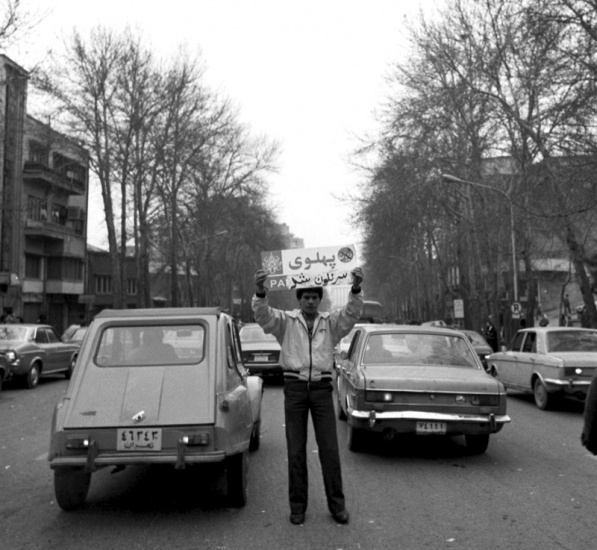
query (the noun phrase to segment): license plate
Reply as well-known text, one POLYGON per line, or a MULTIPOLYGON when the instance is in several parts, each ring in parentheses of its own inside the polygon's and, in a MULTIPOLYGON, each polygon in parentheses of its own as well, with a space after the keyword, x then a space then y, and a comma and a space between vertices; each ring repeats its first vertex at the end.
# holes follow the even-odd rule
POLYGON ((421 421, 417 421, 416 426, 416 434, 446 434, 447 427, 445 422, 437 422, 421 421))
POLYGON ((266 362, 269 360, 269 356, 267 355, 255 355, 255 361, 258 362, 266 362))
POLYGON ((162 440, 162 430, 157 428, 150 428, 146 429, 117 429, 117 451, 157 451, 161 450, 162 440))

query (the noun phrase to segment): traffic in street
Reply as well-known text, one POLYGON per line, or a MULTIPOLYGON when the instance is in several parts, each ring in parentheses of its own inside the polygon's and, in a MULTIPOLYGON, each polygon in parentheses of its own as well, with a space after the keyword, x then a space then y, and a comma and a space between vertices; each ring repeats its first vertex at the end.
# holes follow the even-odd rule
POLYGON ((286 455, 283 419, 283 387, 276 381, 266 381, 262 407, 261 443, 257 451, 250 453, 247 505, 241 508, 228 508, 217 468, 208 465, 182 470, 159 466, 102 469, 94 474, 85 506, 74 512, 63 512, 55 501, 52 473, 47 458, 51 419, 54 407, 69 384, 62 376, 47 376, 33 392, 10 381, 0 394, 1 435, 0 458, 0 537, 3 548, 52 550, 157 548, 198 549, 328 548, 349 550, 398 548, 517 549, 552 549, 584 550, 593 547, 597 532, 594 515, 597 508, 597 460, 580 445, 583 405, 569 400, 552 411, 539 410, 530 394, 508 392, 508 413, 513 421, 492 437, 487 451, 481 455, 469 455, 462 437, 402 436, 388 442, 372 436, 363 452, 355 453, 347 449, 347 423, 337 420, 347 507, 352 517, 349 525, 337 525, 327 511, 313 432, 309 436, 310 501, 304 525, 296 526, 288 522, 286 455))

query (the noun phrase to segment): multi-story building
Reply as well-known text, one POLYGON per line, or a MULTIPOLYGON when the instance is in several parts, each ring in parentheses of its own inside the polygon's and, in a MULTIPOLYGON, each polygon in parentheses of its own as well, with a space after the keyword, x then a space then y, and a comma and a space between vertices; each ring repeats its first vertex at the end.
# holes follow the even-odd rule
POLYGON ((7 57, 0 54, 0 239, 0 297, 1 313, 21 317, 25 322, 48 321, 60 330, 79 319, 85 313, 85 305, 81 299, 85 292, 85 283, 88 180, 88 156, 86 151, 73 140, 26 114, 28 73, 7 57))

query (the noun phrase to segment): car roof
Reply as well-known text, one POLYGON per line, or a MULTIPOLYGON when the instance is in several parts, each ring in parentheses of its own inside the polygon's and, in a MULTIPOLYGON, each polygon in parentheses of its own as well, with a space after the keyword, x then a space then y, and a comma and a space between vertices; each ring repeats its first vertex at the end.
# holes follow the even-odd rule
POLYGON ((596 332, 597 330, 593 328, 577 327, 555 326, 547 326, 543 327, 540 326, 536 327, 529 327, 521 329, 517 332, 529 332, 531 331, 540 333, 557 332, 561 331, 588 332, 596 332))
POLYGON ((427 326, 415 325, 402 325, 387 323, 382 324, 364 324, 357 327, 359 330, 363 330, 368 333, 393 331, 398 332, 405 332, 427 334, 431 333, 436 334, 454 335, 456 331, 448 327, 425 325, 427 326))
POLYGON ((47 324, 31 323, 5 323, 0 325, 0 327, 14 327, 35 328, 43 327, 46 328, 55 328, 52 326, 47 324))
POLYGON ((108 318, 145 318, 149 316, 153 318, 178 317, 183 316, 201 316, 212 315, 219 316, 224 313, 221 307, 201 307, 193 308, 189 307, 187 308, 156 308, 134 309, 105 309, 96 315, 95 319, 108 318))

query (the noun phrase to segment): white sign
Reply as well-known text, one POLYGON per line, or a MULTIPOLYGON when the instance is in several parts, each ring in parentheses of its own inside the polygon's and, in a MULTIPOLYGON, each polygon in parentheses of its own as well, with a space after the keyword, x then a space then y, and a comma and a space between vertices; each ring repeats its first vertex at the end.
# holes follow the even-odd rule
POLYGON ((292 249, 261 252, 262 267, 269 275, 265 283, 270 290, 284 290, 309 287, 348 284, 352 282, 351 271, 358 266, 356 251, 354 245, 341 245, 343 246, 302 249, 292 249))
POLYGON ((462 299, 454 299, 453 302, 454 314, 454 318, 459 319, 464 319, 464 303, 462 299))
POLYGON ((522 311, 522 307, 520 303, 518 302, 513 302, 511 305, 512 319, 516 319, 520 318, 520 315, 522 311))

